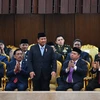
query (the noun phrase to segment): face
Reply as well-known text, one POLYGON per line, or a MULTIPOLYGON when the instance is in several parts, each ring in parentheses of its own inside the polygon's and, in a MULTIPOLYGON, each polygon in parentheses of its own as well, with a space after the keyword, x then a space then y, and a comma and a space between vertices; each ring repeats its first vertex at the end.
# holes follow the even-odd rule
POLYGON ((4 49, 4 44, 2 43, 0 43, 0 49, 4 49))
POLYGON ((58 37, 56 40, 56 44, 61 45, 59 46, 63 46, 65 41, 63 37, 58 37))
POLYGON ((47 38, 45 37, 41 37, 36 41, 42 46, 44 46, 47 42, 47 38))
POLYGON ((14 56, 14 57, 17 61, 21 61, 23 58, 23 54, 21 50, 16 51, 16 54, 14 56))
POLYGON ((81 47, 81 43, 77 41, 75 43, 74 41, 73 47, 76 47, 80 49, 81 47))
POLYGON ((22 51, 25 51, 23 52, 27 51, 29 45, 27 43, 24 43, 20 44, 20 49, 21 47, 22 51))
POLYGON ((77 52, 73 51, 72 51, 70 55, 70 58, 75 61, 75 60, 79 59, 80 56, 77 52))

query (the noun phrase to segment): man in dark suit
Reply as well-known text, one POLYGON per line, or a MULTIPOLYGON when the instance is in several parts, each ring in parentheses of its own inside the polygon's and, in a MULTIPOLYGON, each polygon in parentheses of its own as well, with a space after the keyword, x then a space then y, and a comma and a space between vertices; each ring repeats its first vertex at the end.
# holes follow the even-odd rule
POLYGON ((4 75, 4 68, 2 63, 0 61, 0 88, 1 86, 1 79, 4 75))
MULTIPOLYGON (((81 51, 80 58, 85 60, 89 62, 90 64, 89 55, 87 52, 81 51)), ((73 47, 77 47, 77 48, 81 49, 82 43, 83 42, 79 39, 75 39, 73 43, 73 47)), ((66 58, 66 60, 71 60, 70 55, 70 53, 69 53, 66 58)))
POLYGON ((65 91, 69 88, 72 88, 74 92, 75 91, 78 91, 82 89, 83 85, 83 78, 86 76, 87 72, 87 64, 84 60, 80 59, 81 50, 75 47, 74 47, 70 55, 71 59, 72 60, 66 60, 63 65, 62 72, 62 76, 60 78, 57 89, 55 90, 60 91, 65 91))
POLYGON ((87 91, 92 91, 96 88, 100 88, 100 58, 97 58, 93 64, 93 68, 90 70, 92 74, 96 74, 96 77, 89 81, 89 83, 86 88, 87 91))
POLYGON ((24 61, 27 61, 28 57, 28 53, 29 53, 28 49, 29 45, 28 39, 21 39, 19 47, 20 47, 23 52, 24 56, 24 61))
POLYGON ((7 69, 7 76, 9 81, 8 82, 5 89, 7 91, 12 91, 17 88, 19 92, 20 91, 23 91, 27 89, 28 85, 28 79, 29 73, 28 75, 27 67, 25 62, 23 62, 23 53, 21 49, 16 49, 14 52, 14 58, 17 60, 14 60, 9 63, 8 62, 7 69))
POLYGON ((98 49, 98 54, 95 55, 94 61, 96 61, 96 59, 100 58, 100 46, 98 49))
POLYGON ((37 42, 39 43, 31 47, 30 52, 29 50, 28 64, 28 68, 31 79, 32 77, 33 83, 33 90, 36 91, 48 91, 50 90, 49 85, 51 77, 51 76, 55 77, 56 73, 56 62, 54 52, 52 48, 50 46, 46 45, 47 39, 45 33, 38 33, 38 37, 37 42))

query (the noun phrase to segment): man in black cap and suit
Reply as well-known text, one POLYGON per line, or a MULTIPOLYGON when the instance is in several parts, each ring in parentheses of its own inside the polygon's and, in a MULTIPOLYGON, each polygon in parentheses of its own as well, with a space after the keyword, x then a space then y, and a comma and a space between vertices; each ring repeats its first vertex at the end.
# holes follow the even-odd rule
POLYGON ((95 55, 94 61, 96 61, 96 59, 100 58, 100 46, 98 49, 98 54, 95 55))
POLYGON ((28 39, 21 39, 19 47, 20 47, 23 52, 24 56, 24 60, 27 61, 29 51, 28 50, 29 44, 28 39))
POLYGON ((96 77, 90 80, 89 83, 86 88, 87 91, 92 91, 96 88, 100 88, 100 58, 97 58, 93 64, 92 66, 93 66, 91 70, 89 71, 93 74, 96 74, 96 77))
POLYGON ((28 70, 31 78, 33 82, 33 90, 36 91, 48 91, 50 90, 49 85, 51 77, 51 76, 55 77, 56 73, 56 67, 57 69, 56 62, 54 52, 52 48, 50 46, 46 45, 47 41, 47 39, 45 33, 38 33, 37 41, 38 43, 30 48, 28 59, 28 70))
POLYGON ((72 60, 66 60, 63 65, 62 70, 62 76, 60 78, 57 89, 55 90, 60 91, 65 91, 70 88, 74 89, 72 90, 74 91, 78 91, 82 89, 83 85, 83 78, 86 76, 87 72, 87 62, 86 64, 85 60, 83 60, 80 58, 81 50, 75 47, 74 47, 70 55, 71 59, 72 60))

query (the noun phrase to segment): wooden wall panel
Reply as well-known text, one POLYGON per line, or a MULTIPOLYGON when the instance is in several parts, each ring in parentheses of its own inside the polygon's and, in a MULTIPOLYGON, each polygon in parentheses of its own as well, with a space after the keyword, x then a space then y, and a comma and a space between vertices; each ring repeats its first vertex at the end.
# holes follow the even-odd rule
POLYGON ((0 0, 0 15, 2 12, 2 0, 0 0))
POLYGON ((40 13, 44 14, 45 12, 46 0, 38 0, 38 13, 39 13, 42 14, 40 13))
POLYGON ((31 12, 31 0, 25 0, 24 3, 25 1, 24 5, 25 3, 25 12, 26 14, 30 14, 31 12))
POLYGON ((83 42, 83 44, 90 44, 95 45, 100 47, 99 36, 100 38, 100 27, 99 29, 100 23, 100 15, 96 14, 80 14, 76 15, 75 21, 76 23, 75 22, 75 27, 76 31, 75 29, 76 38, 80 38, 83 42))
POLYGON ((16 13, 19 14, 24 14, 24 0, 17 0, 17 9, 16 13))
POLYGON ((90 13, 90 0, 83 0, 83 13, 90 13))
POLYGON ((76 13, 82 13, 82 0, 76 0, 76 13))
POLYGON ((91 13, 97 13, 97 0, 91 0, 91 13))
POLYGON ((67 14, 69 9, 68 8, 68 0, 61 0, 61 6, 60 13, 65 14, 67 14))
POLYGON ((9 0, 3 0, 2 3, 3 3, 2 6, 2 10, 3 12, 1 13, 5 14, 9 14, 9 0))
POLYGON ((14 15, 0 15, 0 40, 3 40, 7 46, 8 45, 11 44, 9 45, 14 45, 14 33, 15 35, 14 30, 14 15))
POLYGON ((60 11, 60 7, 59 3, 60 5, 60 0, 54 0, 54 11, 52 12, 57 13, 61 12, 60 11))
POLYGON ((69 0, 69 13, 75 13, 75 0, 69 0))
POLYGON ((60 15, 45 15, 45 31, 47 35, 48 41, 52 41, 55 42, 55 38, 58 34, 62 34, 64 37, 66 41, 66 43, 72 45, 72 43, 74 39, 74 15, 73 14, 71 15, 62 15, 58 14, 60 15))
POLYGON ((98 0, 98 13, 100 13, 100 0, 98 0))
POLYGON ((32 13, 38 13, 38 0, 32 0, 32 13))
POLYGON ((53 13, 53 0, 46 0, 46 9, 45 7, 46 11, 45 13, 53 13))
POLYGON ((15 14, 16 4, 15 0, 11 0, 10 5, 10 13, 15 14))
POLYGON ((40 32, 44 32, 44 16, 42 15, 38 15, 34 14, 36 15, 16 15, 15 23, 16 21, 15 26, 15 38, 16 36, 15 41, 16 46, 18 46, 20 42, 21 39, 23 38, 27 38, 28 39, 30 44, 32 43, 36 43, 37 41, 37 33, 40 32))

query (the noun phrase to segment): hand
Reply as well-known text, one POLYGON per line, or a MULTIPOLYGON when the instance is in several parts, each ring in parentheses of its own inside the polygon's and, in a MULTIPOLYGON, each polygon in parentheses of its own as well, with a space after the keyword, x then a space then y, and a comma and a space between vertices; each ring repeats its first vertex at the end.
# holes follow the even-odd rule
POLYGON ((16 62, 16 65, 14 71, 16 73, 20 71, 21 70, 20 66, 20 62, 16 62))
POLYGON ((30 72, 30 77, 31 79, 34 78, 35 74, 34 72, 30 72))
POLYGON ((54 71, 51 72, 52 77, 56 77, 56 72, 54 71))
POLYGON ((72 60, 70 60, 68 64, 68 68, 70 69, 70 67, 74 67, 74 61, 72 60))

